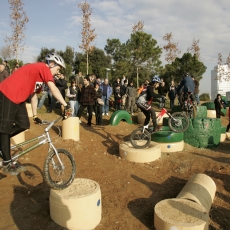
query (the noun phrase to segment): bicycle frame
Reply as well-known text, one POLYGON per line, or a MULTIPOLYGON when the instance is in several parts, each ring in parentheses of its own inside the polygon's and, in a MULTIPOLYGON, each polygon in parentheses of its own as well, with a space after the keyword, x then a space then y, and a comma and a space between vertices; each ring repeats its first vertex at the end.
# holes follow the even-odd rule
POLYGON ((12 158, 13 161, 17 160, 17 159, 26 154, 34 149, 35 149, 44 144, 48 143, 49 145, 48 152, 52 149, 53 149, 57 157, 59 162, 62 167, 63 168, 64 168, 63 164, 59 157, 57 150, 53 144, 49 134, 49 129, 63 117, 59 117, 59 118, 50 123, 45 129, 45 133, 35 138, 33 138, 24 142, 17 144, 13 146, 11 146, 11 150, 18 148, 27 144, 32 143, 36 141, 40 141, 39 142, 18 153, 14 156, 12 158))

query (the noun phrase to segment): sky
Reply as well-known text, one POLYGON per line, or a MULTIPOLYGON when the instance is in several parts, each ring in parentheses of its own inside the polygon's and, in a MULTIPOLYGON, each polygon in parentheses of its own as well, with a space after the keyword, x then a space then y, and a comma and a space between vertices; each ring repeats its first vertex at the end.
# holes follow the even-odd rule
MULTIPOLYGON (((95 30, 97 37, 93 45, 100 49, 104 49, 107 39, 118 38, 123 43, 129 39, 132 31, 132 27, 140 21, 144 22, 144 32, 151 34, 161 48, 166 44, 162 37, 167 33, 173 32, 173 42, 177 43, 182 55, 187 52, 187 49, 191 46, 194 39, 199 41, 201 60, 207 68, 200 83, 200 93, 211 93, 211 72, 217 64, 218 60, 218 53, 221 53, 225 62, 230 52, 230 0, 141 0, 87 0, 92 9, 91 22, 91 28, 95 30)), ((21 0, 24 4, 24 9, 29 19, 27 24, 25 46, 24 52, 19 54, 19 59, 26 63, 35 62, 37 57, 40 53, 42 47, 51 48, 64 51, 67 45, 73 47, 74 51, 81 52, 79 46, 81 43, 81 32, 82 26, 81 22, 82 14, 81 10, 77 5, 85 1, 73 0, 21 0)), ((12 31, 10 25, 10 10, 8 0, 1 0, 0 15, 0 48, 5 46, 4 38, 7 34, 11 35, 12 31)), ((161 61, 165 64, 165 52, 162 53, 161 61)))

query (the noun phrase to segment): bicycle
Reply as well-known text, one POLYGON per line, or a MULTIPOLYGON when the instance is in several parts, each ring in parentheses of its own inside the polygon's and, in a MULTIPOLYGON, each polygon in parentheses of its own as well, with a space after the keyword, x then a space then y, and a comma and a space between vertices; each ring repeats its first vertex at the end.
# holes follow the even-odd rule
MULTIPOLYGON (((45 129, 44 134, 21 143, 11 146, 11 150, 18 149, 23 146, 33 142, 38 141, 38 143, 36 143, 26 149, 21 151, 12 157, 12 161, 15 162, 21 157, 26 154, 44 144, 49 143, 48 154, 44 162, 43 170, 44 178, 46 182, 51 188, 56 189, 63 189, 69 186, 73 181, 75 177, 76 171, 76 165, 73 156, 67 150, 63 149, 56 149, 52 142, 49 131, 52 126, 63 118, 61 115, 59 118, 50 122, 46 121, 42 121, 42 125, 49 125, 45 129)), ((60 128, 58 128, 59 131, 58 136, 61 133, 60 128)))
POLYGON ((190 92, 188 92, 187 95, 187 100, 184 100, 183 102, 182 109, 189 118, 195 118, 196 116, 196 106, 191 99, 191 97, 192 93, 190 92))
MULTIPOLYGON (((171 114, 165 109, 167 108, 162 108, 162 109, 156 118, 157 123, 156 126, 158 124, 162 117, 166 114, 168 115, 168 125, 173 132, 183 132, 187 130, 189 126, 189 120, 185 113, 181 112, 175 112, 171 114)), ((156 127, 152 127, 152 129, 148 128, 148 125, 147 125, 140 128, 138 128, 133 131, 130 136, 130 141, 133 147, 139 149, 145 148, 148 147, 151 141, 151 134, 155 131, 156 127)))

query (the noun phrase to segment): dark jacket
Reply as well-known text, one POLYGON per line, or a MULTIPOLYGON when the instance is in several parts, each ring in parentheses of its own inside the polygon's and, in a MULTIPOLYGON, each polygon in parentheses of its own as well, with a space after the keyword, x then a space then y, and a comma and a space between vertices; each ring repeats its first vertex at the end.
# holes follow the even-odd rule
POLYGON ((169 88, 168 97, 171 99, 169 100, 174 100, 176 96, 176 86, 175 85, 171 85, 169 88))
POLYGON ((221 110, 223 107, 223 103, 224 103, 222 99, 220 100, 219 101, 217 97, 214 101, 215 106, 215 110, 221 110))
POLYGON ((65 89, 67 89, 68 88, 67 83, 68 82, 64 79, 55 79, 55 84, 57 88, 58 88, 61 93, 63 97, 64 99, 65 97, 65 89))
POLYGON ((92 85, 88 85, 86 88, 85 84, 82 88, 80 95, 80 103, 83 105, 95 105, 95 100, 97 99, 96 96, 96 92, 93 86, 92 85))
POLYGON ((194 81, 195 87, 194 94, 199 94, 199 81, 195 80, 194 81))
POLYGON ((158 91, 159 95, 163 96, 167 96, 166 95, 168 91, 168 89, 166 85, 162 86, 161 85, 158 87, 158 91))
POLYGON ((95 90, 96 94, 95 92, 96 98, 95 105, 99 105, 99 106, 101 105, 97 103, 97 99, 100 98, 102 98, 102 90, 99 88, 96 92, 95 90))
POLYGON ((9 76, 8 72, 6 70, 2 70, 4 71, 0 72, 0 82, 1 82, 9 76))
POLYGON ((184 86, 184 88, 183 92, 185 93, 190 92, 194 94, 195 88, 195 84, 193 79, 189 76, 188 76, 184 78, 181 82, 177 89, 178 94, 179 93, 181 88, 184 86))

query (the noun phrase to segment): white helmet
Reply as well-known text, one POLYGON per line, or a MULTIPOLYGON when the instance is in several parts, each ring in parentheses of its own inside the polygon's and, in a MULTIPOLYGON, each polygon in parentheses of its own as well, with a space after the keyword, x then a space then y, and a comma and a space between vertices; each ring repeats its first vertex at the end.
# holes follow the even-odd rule
POLYGON ((47 54, 46 59, 46 61, 53 61, 58 65, 64 68, 64 69, 66 68, 65 63, 62 57, 59 55, 55 53, 49 53, 51 54, 47 54))

